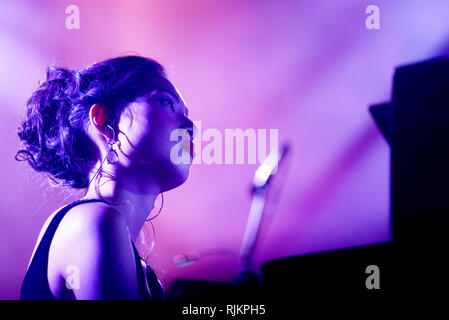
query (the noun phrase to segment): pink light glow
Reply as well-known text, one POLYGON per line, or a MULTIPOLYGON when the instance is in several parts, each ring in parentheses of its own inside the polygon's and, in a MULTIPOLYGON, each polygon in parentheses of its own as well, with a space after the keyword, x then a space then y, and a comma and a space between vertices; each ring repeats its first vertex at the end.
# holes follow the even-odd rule
MULTIPOLYGON (((172 80, 187 101, 191 119, 202 122, 203 130, 214 128, 223 132, 227 128, 279 129, 279 140, 292 142, 292 161, 277 211, 264 235, 256 257, 258 264, 271 259, 306 253, 385 241, 389 241, 389 148, 368 113, 368 105, 390 100, 391 80, 394 67, 436 55, 449 37, 449 1, 435 1, 424 7, 416 1, 375 1, 381 11, 381 29, 376 31, 365 29, 365 8, 370 1, 289 1, 280 3, 267 1, 132 1, 116 0, 107 2, 82 1, 15 1, 0 4, 0 98, 2 113, 0 128, 2 175, 0 210, 0 298, 16 299, 37 235, 48 214, 77 197, 44 186, 28 168, 15 162, 13 157, 17 147, 16 128, 24 113, 26 100, 43 76, 46 66, 55 61, 65 66, 77 68, 104 59, 133 52, 156 59, 166 67, 172 80), (76 2, 81 14, 81 30, 66 30, 65 25, 65 7, 76 2)), ((200 165, 192 166, 189 180, 179 188, 165 194, 163 213, 153 222, 156 229, 156 245, 148 260, 154 270, 168 284, 179 277, 228 281, 234 277, 237 259, 251 202, 248 191, 257 165, 200 165), (175 255, 227 248, 231 254, 212 255, 183 268, 177 268, 172 261, 175 255)))

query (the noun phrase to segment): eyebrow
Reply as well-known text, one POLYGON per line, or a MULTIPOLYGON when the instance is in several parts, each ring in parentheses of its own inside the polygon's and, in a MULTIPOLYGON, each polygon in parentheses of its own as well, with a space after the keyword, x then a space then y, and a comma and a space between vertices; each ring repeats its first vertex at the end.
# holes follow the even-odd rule
POLYGON ((180 101, 179 97, 171 92, 170 90, 157 88, 157 90, 156 88, 157 92, 164 92, 169 94, 175 98, 177 102, 181 102, 180 101))
MULTIPOLYGON (((173 97, 174 97, 179 104, 180 101, 180 97, 179 99, 178 95, 173 94, 170 90, 160 88, 156 88, 155 91, 156 91, 155 94, 159 92, 163 92, 167 93, 173 97)), ((185 107, 186 111, 186 115, 188 118, 189 112, 190 111, 186 108, 185 107)))

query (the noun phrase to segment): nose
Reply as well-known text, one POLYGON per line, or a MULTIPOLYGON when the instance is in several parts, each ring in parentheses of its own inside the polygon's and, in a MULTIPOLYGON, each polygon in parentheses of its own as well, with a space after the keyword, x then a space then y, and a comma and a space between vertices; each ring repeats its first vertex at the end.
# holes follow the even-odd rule
POLYGON ((192 141, 194 139, 198 132, 198 129, 196 125, 192 122, 192 126, 191 137, 192 141))
POLYGON ((191 140, 193 140, 196 135, 198 131, 198 129, 196 125, 189 119, 186 116, 185 118, 185 122, 183 126, 180 128, 187 130, 187 131, 189 134, 191 140))

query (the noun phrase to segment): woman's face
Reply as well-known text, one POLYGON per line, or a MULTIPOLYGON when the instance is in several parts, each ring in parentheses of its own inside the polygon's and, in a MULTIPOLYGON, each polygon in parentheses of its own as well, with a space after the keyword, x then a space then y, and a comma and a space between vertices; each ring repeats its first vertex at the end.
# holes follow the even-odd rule
POLYGON ((142 178, 150 175, 152 179, 156 179, 161 188, 161 192, 169 190, 180 185, 188 178, 190 166, 194 156, 192 141, 197 130, 193 123, 188 117, 188 112, 186 104, 176 88, 166 79, 162 77, 154 77, 152 81, 153 85, 146 96, 141 97, 127 107, 123 112, 120 119, 118 136, 119 154, 126 167, 131 168, 142 174, 142 178))

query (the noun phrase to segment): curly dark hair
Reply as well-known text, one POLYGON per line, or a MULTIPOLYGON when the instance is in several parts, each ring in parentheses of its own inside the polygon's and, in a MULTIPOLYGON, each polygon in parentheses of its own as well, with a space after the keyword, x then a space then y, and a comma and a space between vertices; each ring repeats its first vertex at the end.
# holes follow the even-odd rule
POLYGON ((16 161, 27 161, 34 170, 46 173, 49 178, 59 185, 80 189, 88 187, 89 174, 98 160, 99 149, 88 135, 87 130, 89 122, 89 112, 92 105, 98 103, 106 106, 111 124, 115 129, 121 113, 127 105, 152 90, 151 76, 167 77, 164 67, 153 59, 137 56, 123 56, 94 64, 82 70, 72 70, 60 67, 52 66, 47 69, 46 79, 31 96, 27 103, 27 116, 18 129, 18 133, 22 146, 15 156, 16 161))

